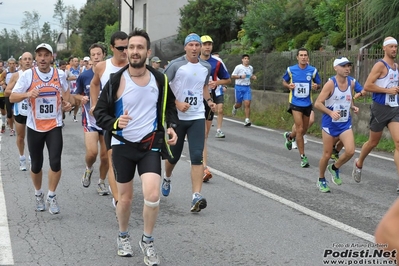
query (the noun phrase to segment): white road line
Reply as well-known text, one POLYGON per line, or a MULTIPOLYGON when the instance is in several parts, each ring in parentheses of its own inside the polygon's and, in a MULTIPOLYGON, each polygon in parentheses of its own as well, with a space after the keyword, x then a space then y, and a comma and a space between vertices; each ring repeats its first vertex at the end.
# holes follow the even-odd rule
POLYGON ((321 214, 311 210, 296 203, 281 197, 277 195, 252 185, 227 174, 210 167, 213 173, 241 186, 251 190, 269 198, 275 201, 283 204, 289 207, 305 214, 311 217, 328 224, 348 233, 352 234, 367 241, 374 243, 374 237, 367 233, 350 226, 343 223, 321 214))
MULTIPOLYGON (((14 265, 14 261, 13 256, 10 236, 8 224, 7 213, 4 193, 1 172, 1 159, 0 162, 0 265, 14 265)), ((1 151, 1 135, 0 137, 0 153, 1 151)))
MULTIPOLYGON (((374 236, 355 228, 338 221, 309 209, 296 203, 281 197, 268 191, 259 188, 222 172, 210 167, 212 172, 232 182, 265 196, 275 201, 283 204, 289 207, 305 214, 318 220, 328 224, 346 232, 354 235, 367 241, 374 243, 374 236)), ((380 159, 391 161, 395 159, 371 153, 368 155, 380 159)), ((252 125, 251 127, 271 132, 279 132, 278 130, 257 126, 252 125)), ((224 120, 239 124, 242 124, 242 122, 224 117, 224 120)), ((309 139, 307 141, 323 145, 322 141, 317 141, 309 139)), ((357 153, 360 153, 360 150, 356 150, 357 153)))
MULTIPOLYGON (((338 221, 309 209, 296 203, 281 197, 268 191, 259 188, 222 172, 210 167, 213 173, 217 174, 230 181, 267 197, 271 199, 303 213, 318 220, 328 224, 346 232, 354 235, 367 241, 374 243, 374 236, 355 228, 338 221)), ((390 161, 394 161, 393 158, 388 157, 374 154, 370 152, 369 156, 390 161)), ((259 129, 271 132, 278 132, 277 130, 256 126, 251 126, 259 129)), ((241 122, 232 119, 224 118, 226 120, 232 122, 241 124, 241 122)), ((308 141, 319 144, 324 144, 321 142, 308 139, 308 141)), ((356 150, 357 153, 360 153, 360 150, 356 150)))

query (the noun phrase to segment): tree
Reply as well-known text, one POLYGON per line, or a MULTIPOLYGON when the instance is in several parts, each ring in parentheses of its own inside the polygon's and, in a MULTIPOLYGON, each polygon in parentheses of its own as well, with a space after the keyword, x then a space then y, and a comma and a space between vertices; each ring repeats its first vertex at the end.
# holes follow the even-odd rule
POLYGON ((339 32, 340 31, 345 31, 345 22, 346 14, 345 9, 346 5, 354 2, 354 0, 331 0, 329 1, 322 1, 315 7, 314 12, 315 17, 322 31, 328 33, 335 31, 339 32))
POLYGON ((80 15, 79 26, 83 31, 82 38, 82 50, 87 51, 90 45, 100 41, 104 41, 104 32, 106 25, 113 25, 119 18, 119 13, 118 8, 114 0, 89 0, 86 4, 80 11, 80 15))
MULTIPOLYGON (((178 31, 178 40, 183 42, 185 37, 190 33, 194 32, 200 35, 210 35, 214 42, 214 50, 218 50, 222 43, 234 39, 237 33, 237 29, 233 26, 237 24, 239 18, 237 14, 243 10, 241 6, 239 5, 237 0, 198 0, 194 1, 189 1, 188 4, 180 8, 180 25, 178 31)), ((239 2, 248 2, 242 0, 239 2)))
MULTIPOLYGON (((77 34, 76 33, 72 33, 69 39, 70 45, 70 50, 72 55, 79 57, 81 57, 81 58, 85 56, 85 52, 83 52, 81 48, 82 46, 82 38, 77 34)), ((87 51, 86 53, 88 53, 87 51)))
POLYGON ((45 22, 42 27, 41 32, 41 37, 42 41, 51 45, 55 44, 54 43, 54 40, 52 38, 51 27, 49 23, 50 22, 45 22))
POLYGON ((35 40, 35 38, 39 38, 39 33, 38 29, 40 29, 40 25, 39 23, 40 17, 41 17, 37 11, 33 10, 32 12, 26 11, 23 12, 25 17, 24 18, 23 20, 20 28, 25 30, 29 32, 31 34, 31 38, 33 42, 35 40))
POLYGON ((271 50, 275 39, 284 33, 287 34, 282 26, 284 24, 286 0, 266 0, 262 1, 255 1, 249 5, 247 15, 244 19, 243 27, 245 31, 246 36, 257 46, 259 45, 263 50, 271 50))
POLYGON ((69 31, 70 29, 73 33, 74 32, 78 31, 79 27, 79 13, 77 9, 73 6, 71 5, 66 8, 67 12, 66 12, 67 14, 66 19, 69 24, 69 31))
POLYGON ((53 18, 57 19, 59 23, 60 28, 61 32, 65 27, 66 29, 65 21, 65 17, 66 7, 63 0, 57 0, 57 1, 54 5, 54 11, 53 18))
POLYGON ((365 17, 365 21, 372 23, 373 29, 372 34, 375 36, 396 36, 399 25, 399 19, 398 15, 399 11, 399 0, 383 1, 385 0, 369 0, 362 3, 364 6, 363 8, 365 17))
POLYGON ((283 24, 280 26, 284 28, 284 32, 288 32, 291 35, 295 35, 299 34, 304 31, 308 31, 310 32, 315 30, 319 27, 318 23, 315 18, 314 10, 320 2, 320 0, 292 0, 286 2, 285 6, 285 10, 283 16, 283 24))
MULTIPOLYGON (((111 37, 114 32, 118 31, 119 27, 119 23, 118 21, 111 25, 107 25, 105 29, 104 39, 104 43, 109 44, 110 42, 111 37)), ((113 55, 109 45, 105 47, 107 47, 107 55, 113 55)))

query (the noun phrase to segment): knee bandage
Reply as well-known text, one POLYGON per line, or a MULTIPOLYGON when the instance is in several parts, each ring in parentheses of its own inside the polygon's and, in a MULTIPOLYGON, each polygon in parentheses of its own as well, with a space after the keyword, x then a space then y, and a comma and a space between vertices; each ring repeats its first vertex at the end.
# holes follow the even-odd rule
POLYGON ((144 199, 144 204, 149 207, 154 208, 158 207, 160 202, 160 199, 157 200, 159 201, 154 202, 148 201, 144 199))

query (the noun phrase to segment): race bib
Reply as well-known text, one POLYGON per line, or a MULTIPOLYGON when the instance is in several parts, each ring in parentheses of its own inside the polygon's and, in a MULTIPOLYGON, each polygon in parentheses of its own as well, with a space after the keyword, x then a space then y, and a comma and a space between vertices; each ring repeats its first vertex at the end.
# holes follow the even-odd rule
POLYGON ((197 111, 201 103, 202 105, 203 103, 200 91, 199 93, 192 90, 188 90, 186 91, 185 92, 185 98, 184 102, 188 103, 190 104, 190 108, 186 111, 186 113, 195 112, 197 111))
POLYGON ((298 98, 304 98, 308 97, 310 92, 309 83, 295 83, 294 96, 298 98))
POLYGON ((252 75, 249 73, 245 73, 245 79, 248 81, 250 81, 250 79, 252 75))
POLYGON ((223 86, 221 85, 219 85, 215 90, 215 96, 217 97, 221 95, 222 95, 223 86))
POLYGON ((23 116, 27 116, 28 112, 28 102, 26 99, 19 103, 20 105, 20 107, 19 114, 23 116))
MULTIPOLYGON (((211 75, 209 78, 209 81, 208 86, 210 82, 214 80, 213 79, 211 75)), ((208 87, 209 93, 213 92, 212 91, 211 87, 209 85, 208 87)))
POLYGON ((57 115, 57 97, 55 96, 49 96, 45 97, 40 97, 35 99, 35 106, 36 110, 35 111, 36 119, 40 119, 44 120, 49 119, 55 119, 57 115))
POLYGON ((3 94, 4 93, 4 89, 1 85, 0 87, 0 94, 3 94))
POLYGON ((70 93, 73 94, 75 93, 76 89, 76 80, 72 81, 70 81, 70 93))
POLYGON ((385 105, 389 105, 391 107, 395 107, 399 106, 398 103, 397 94, 394 95, 390 94, 386 94, 385 101, 385 105))
POLYGON ((347 122, 349 117, 350 111, 350 101, 349 103, 341 104, 335 104, 333 107, 333 111, 338 111, 341 117, 337 120, 332 120, 332 122, 347 122))

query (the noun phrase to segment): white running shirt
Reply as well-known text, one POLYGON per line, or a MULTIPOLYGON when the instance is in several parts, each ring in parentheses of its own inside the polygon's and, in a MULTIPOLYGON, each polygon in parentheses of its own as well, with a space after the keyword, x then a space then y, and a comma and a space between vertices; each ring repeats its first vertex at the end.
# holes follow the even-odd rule
POLYGON ((169 84, 178 102, 186 102, 190 104, 190 108, 185 112, 178 111, 178 116, 180 120, 188 121, 205 118, 205 111, 203 99, 203 89, 206 83, 208 85, 211 69, 211 65, 206 61, 199 59, 199 63, 192 63, 188 61, 185 56, 183 56, 172 61, 165 72, 170 82, 169 84))

